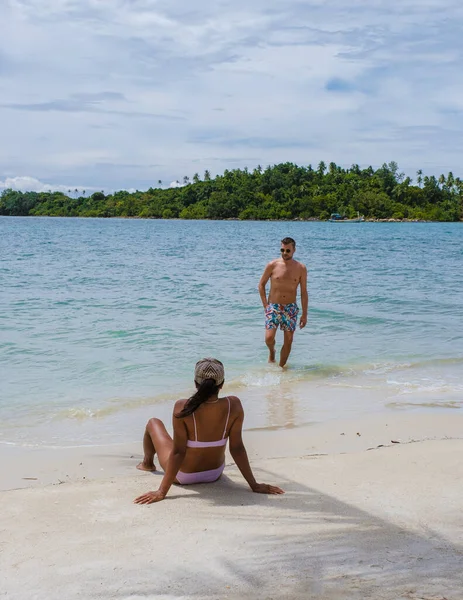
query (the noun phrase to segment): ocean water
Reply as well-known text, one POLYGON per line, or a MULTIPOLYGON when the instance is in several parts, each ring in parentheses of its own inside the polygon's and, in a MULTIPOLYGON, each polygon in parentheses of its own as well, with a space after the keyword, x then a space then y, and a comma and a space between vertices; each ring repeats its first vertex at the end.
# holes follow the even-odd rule
POLYGON ((172 401, 191 394, 194 363, 205 355, 222 359, 226 368, 226 392, 240 395, 246 408, 248 428, 281 428, 365 413, 404 410, 462 410, 463 404, 463 225, 456 223, 377 223, 343 224, 308 222, 237 222, 24 218, 0 217, 0 443, 24 445, 69 445, 114 443, 139 439, 148 416, 170 419, 172 401), (297 258, 307 265, 309 272, 309 318, 307 328, 297 331, 287 371, 268 364, 264 341, 263 312, 256 286, 266 263, 279 255, 279 239, 288 235, 297 239, 297 258))

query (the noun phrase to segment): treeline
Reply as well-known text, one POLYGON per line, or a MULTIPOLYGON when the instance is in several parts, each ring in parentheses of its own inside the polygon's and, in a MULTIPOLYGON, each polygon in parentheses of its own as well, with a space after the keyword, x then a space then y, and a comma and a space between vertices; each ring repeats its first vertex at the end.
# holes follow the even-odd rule
POLYGON ((331 162, 328 167, 321 161, 317 168, 286 163, 252 170, 242 169, 228 170, 213 179, 206 170, 202 179, 196 173, 191 181, 186 175, 181 186, 162 190, 162 182, 158 181, 158 187, 132 193, 121 191, 106 195, 102 191, 88 195, 69 190, 68 195, 60 192, 23 192, 7 189, 2 192, 0 199, 0 214, 22 216, 111 217, 206 219, 230 219, 255 220, 328 219, 331 213, 336 212, 351 218, 360 213, 368 219, 399 219, 442 221, 463 221, 463 182, 451 173, 445 176, 424 176, 421 170, 417 172, 416 183, 399 171, 397 163, 391 162, 376 170, 371 167, 362 170, 357 164, 346 170, 331 162))

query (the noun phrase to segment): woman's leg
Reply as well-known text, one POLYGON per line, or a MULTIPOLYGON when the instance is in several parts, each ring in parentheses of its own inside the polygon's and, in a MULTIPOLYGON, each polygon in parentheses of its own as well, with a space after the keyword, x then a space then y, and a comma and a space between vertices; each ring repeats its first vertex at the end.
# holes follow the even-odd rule
POLYGON ((155 471, 154 459, 154 455, 157 454, 161 468, 165 470, 166 463, 173 446, 173 441, 166 429, 162 421, 156 418, 152 418, 147 423, 144 435, 143 442, 144 458, 142 462, 137 465, 138 469, 146 471, 155 471))

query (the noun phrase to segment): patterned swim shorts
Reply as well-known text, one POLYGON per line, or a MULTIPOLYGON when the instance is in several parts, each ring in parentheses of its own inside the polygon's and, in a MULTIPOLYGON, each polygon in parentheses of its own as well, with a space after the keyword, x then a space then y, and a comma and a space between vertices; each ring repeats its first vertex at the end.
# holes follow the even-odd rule
POLYGON ((279 326, 281 330, 294 332, 296 328, 299 309, 296 303, 285 304, 268 304, 265 310, 265 329, 278 329, 279 326))

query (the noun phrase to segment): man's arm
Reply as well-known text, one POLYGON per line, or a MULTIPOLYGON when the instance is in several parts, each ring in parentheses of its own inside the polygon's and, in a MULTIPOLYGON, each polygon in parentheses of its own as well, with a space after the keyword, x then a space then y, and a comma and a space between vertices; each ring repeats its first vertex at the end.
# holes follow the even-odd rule
POLYGON ((302 313, 300 321, 300 328, 304 328, 307 322, 308 304, 307 278, 308 277, 307 272, 307 268, 302 264, 302 271, 300 280, 301 294, 302 313))
POLYGON ((258 287, 259 292, 264 309, 268 304, 266 292, 266 286, 271 276, 273 269, 273 262, 267 263, 267 265, 259 282, 258 287))

